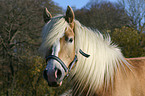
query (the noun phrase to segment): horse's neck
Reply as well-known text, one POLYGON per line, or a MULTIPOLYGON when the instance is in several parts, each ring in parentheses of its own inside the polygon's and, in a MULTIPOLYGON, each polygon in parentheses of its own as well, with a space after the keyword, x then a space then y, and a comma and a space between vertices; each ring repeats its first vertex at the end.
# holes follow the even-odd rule
MULTIPOLYGON (((125 87, 130 83, 127 83, 131 81, 129 81, 131 77, 132 79, 133 77, 132 78, 133 74, 132 71, 128 68, 129 67, 125 65, 120 67, 119 67, 114 75, 114 80, 112 83, 111 80, 108 86, 105 86, 105 83, 101 88, 97 89, 94 93, 89 93, 88 90, 90 90, 89 87, 86 87, 83 92, 82 89, 78 89, 76 93, 76 90, 73 90, 73 96, 116 96, 116 93, 117 95, 119 91, 122 90, 125 92, 128 88, 126 88, 125 87), (120 89, 123 88, 124 88, 126 89, 124 90, 125 89, 120 89), (81 91, 82 93, 80 95, 80 93, 81 91), (125 86, 123 87, 121 86, 125 86)), ((121 96, 120 94, 119 96, 121 96)))

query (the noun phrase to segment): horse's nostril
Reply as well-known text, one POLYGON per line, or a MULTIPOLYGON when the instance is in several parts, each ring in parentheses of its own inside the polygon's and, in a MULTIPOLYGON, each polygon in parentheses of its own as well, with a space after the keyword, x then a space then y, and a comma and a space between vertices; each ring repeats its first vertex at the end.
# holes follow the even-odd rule
POLYGON ((60 69, 57 69, 57 79, 60 79, 62 75, 62 73, 60 69))

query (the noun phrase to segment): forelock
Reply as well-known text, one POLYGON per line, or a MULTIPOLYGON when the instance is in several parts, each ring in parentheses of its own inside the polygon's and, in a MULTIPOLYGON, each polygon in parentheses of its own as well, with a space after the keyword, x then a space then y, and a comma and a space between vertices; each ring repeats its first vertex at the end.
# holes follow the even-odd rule
POLYGON ((43 28, 42 33, 42 43, 39 49, 40 53, 44 56, 46 55, 47 50, 49 50, 55 42, 59 40, 60 38, 64 36, 64 33, 67 26, 68 28, 69 24, 64 20, 66 19, 62 17, 64 16, 57 16, 53 18, 48 22, 47 22, 43 28))

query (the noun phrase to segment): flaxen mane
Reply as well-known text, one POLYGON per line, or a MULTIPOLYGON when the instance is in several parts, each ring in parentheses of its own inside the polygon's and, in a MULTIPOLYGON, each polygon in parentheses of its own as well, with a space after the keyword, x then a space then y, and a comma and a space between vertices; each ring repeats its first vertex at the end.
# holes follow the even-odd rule
MULTIPOLYGON (((75 79, 77 80, 76 85, 77 83, 76 88, 81 88, 81 90, 85 89, 85 87, 89 89, 87 94, 91 94, 90 95, 97 90, 101 88, 103 87, 101 86, 106 86, 106 89, 109 85, 111 81, 111 84, 113 84, 114 75, 116 71, 120 66, 124 67, 124 65, 129 66, 129 64, 124 58, 121 52, 121 51, 116 45, 112 44, 111 40, 109 36, 104 36, 98 31, 95 32, 87 28, 82 26, 78 21, 75 21, 75 30, 74 28, 75 34, 75 44, 76 50, 81 49, 88 54, 90 54, 90 56, 89 58, 85 58, 79 54, 78 55, 78 61, 74 73, 73 71, 73 76, 75 73, 75 79), (90 89, 93 92, 89 92, 90 89)), ((77 89, 76 90, 77 92, 77 89)))

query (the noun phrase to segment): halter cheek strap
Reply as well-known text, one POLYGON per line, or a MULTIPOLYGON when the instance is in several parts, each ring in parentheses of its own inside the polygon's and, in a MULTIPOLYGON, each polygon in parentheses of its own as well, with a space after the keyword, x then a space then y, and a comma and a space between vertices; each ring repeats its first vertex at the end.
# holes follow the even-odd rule
POLYGON ((85 53, 80 49, 79 51, 80 53, 81 54, 85 57, 87 58, 91 56, 85 53))

